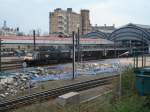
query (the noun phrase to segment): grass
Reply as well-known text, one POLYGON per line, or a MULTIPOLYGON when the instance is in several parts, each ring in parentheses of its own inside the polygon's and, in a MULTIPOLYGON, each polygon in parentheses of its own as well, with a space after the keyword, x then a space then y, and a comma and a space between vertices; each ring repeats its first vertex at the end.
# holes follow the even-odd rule
POLYGON ((136 96, 132 96, 124 98, 120 101, 115 104, 113 108, 113 111, 111 112, 150 112, 150 110, 147 105, 146 107, 144 106, 145 102, 145 97, 141 97, 134 95, 136 96))

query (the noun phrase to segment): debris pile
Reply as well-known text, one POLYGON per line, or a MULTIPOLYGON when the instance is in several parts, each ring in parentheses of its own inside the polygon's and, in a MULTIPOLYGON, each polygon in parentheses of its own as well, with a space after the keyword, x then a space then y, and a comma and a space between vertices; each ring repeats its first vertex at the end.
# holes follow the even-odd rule
MULTIPOLYGON (((16 95, 18 91, 24 91, 25 89, 29 89, 33 87, 35 87, 36 83, 44 81, 53 80, 71 79, 72 77, 72 66, 69 65, 68 67, 66 66, 52 66, 46 67, 28 68, 25 69, 25 68, 18 72, 12 73, 1 73, 0 78, 0 99, 6 98, 8 96, 16 95)), ((120 70, 121 66, 116 63, 110 64, 100 63, 96 63, 92 62, 94 63, 78 63, 76 66, 75 78, 76 77, 80 75, 94 75, 102 73, 107 73, 111 72, 118 71, 118 67, 120 70)))
POLYGON ((45 67, 47 68, 41 67, 36 67, 38 68, 26 69, 20 70, 19 72, 11 73, 1 73, 0 78, 0 99, 7 98, 5 97, 16 95, 18 91, 24 91, 25 89, 29 89, 35 86, 37 82, 47 81, 50 80, 55 80, 68 79, 72 76, 67 72, 71 69, 66 68, 68 69, 65 68, 65 71, 63 67, 45 67))
POLYGON ((2 98, 6 98, 7 96, 11 96, 16 95, 18 91, 24 91, 25 89, 29 89, 27 88, 34 86, 32 85, 34 84, 30 83, 30 79, 29 75, 24 74, 20 73, 15 73, 17 74, 12 73, 14 74, 9 74, 11 75, 7 76, 0 77, 0 99, 2 98))

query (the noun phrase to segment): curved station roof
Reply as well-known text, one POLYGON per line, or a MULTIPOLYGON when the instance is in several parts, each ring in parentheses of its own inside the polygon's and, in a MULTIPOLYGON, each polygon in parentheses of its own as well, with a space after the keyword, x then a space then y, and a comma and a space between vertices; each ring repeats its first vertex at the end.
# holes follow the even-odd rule
POLYGON ((112 41, 116 41, 127 40, 137 40, 147 42, 145 43, 150 44, 150 26, 146 25, 133 24, 131 23, 129 24, 128 24, 118 29, 111 33, 108 39, 112 41))
POLYGON ((81 37, 92 38, 100 38, 107 39, 107 37, 108 37, 106 33, 99 31, 93 31, 95 32, 91 32, 84 35, 81 37))

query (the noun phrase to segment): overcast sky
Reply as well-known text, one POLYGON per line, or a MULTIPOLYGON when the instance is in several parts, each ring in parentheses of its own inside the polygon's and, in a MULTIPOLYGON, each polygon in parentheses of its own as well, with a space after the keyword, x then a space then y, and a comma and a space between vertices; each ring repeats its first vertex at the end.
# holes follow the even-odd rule
POLYGON ((150 0, 0 0, 0 28, 2 25, 4 20, 8 21, 7 22, 7 25, 13 27, 20 27, 21 31, 28 32, 33 29, 41 29, 43 33, 44 32, 48 32, 49 25, 49 21, 48 16, 49 18, 49 12, 54 10, 56 8, 60 8, 65 9, 69 7, 69 8, 73 8, 74 11, 79 12, 81 8, 82 9, 89 9, 90 11, 90 16, 91 24, 95 25, 96 24, 101 25, 108 24, 106 25, 111 25, 115 24, 117 27, 128 23, 133 23, 150 25, 150 0))

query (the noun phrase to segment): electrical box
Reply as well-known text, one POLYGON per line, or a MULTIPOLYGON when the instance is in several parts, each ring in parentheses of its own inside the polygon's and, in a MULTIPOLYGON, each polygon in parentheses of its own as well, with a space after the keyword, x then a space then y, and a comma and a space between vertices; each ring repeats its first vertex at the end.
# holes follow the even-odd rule
POLYGON ((139 68, 141 69, 137 69, 135 70, 136 78, 136 85, 135 83, 136 88, 136 92, 140 95, 145 96, 150 95, 150 68, 139 68))

